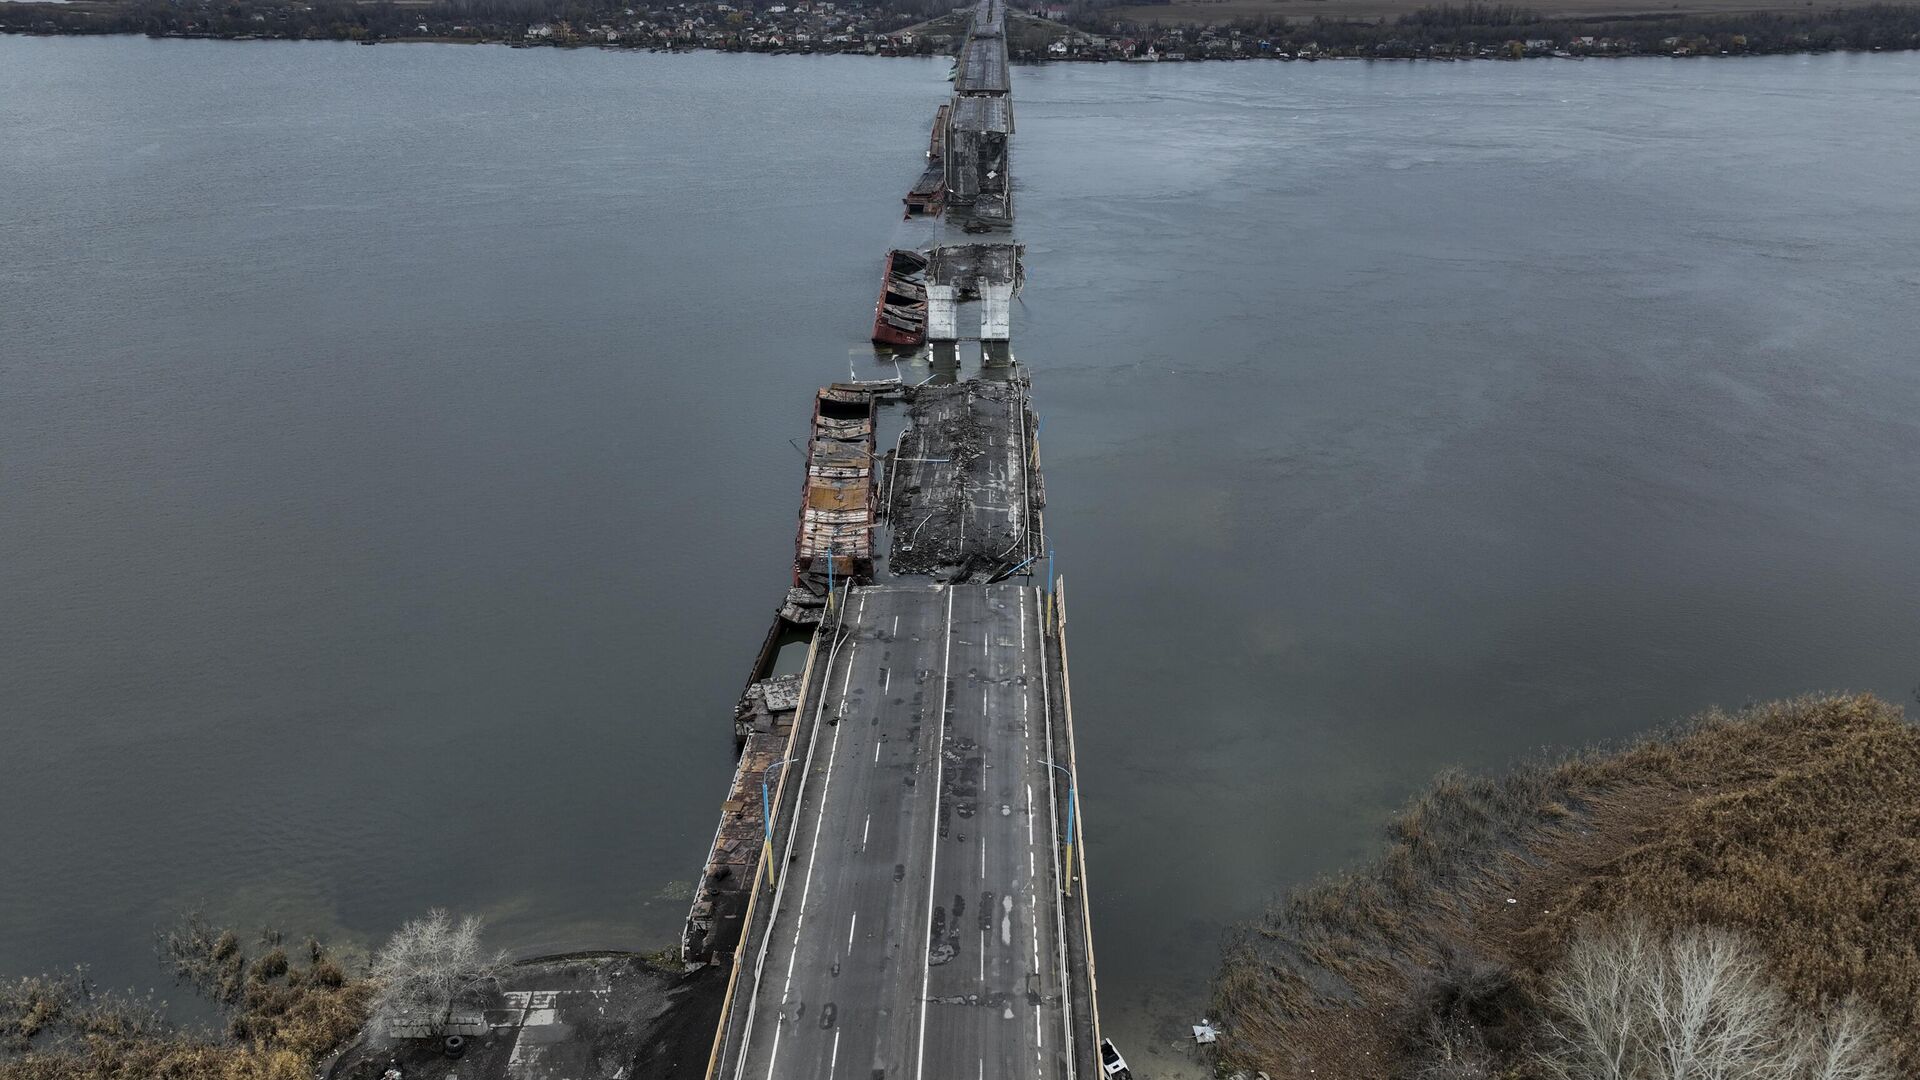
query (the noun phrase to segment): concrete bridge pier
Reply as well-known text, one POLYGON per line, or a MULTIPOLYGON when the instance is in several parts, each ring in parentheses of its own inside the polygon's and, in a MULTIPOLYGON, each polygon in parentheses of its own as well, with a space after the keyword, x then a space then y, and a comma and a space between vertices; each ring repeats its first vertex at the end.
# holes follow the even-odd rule
POLYGON ((1010 339, 1013 286, 1011 281, 989 283, 983 282, 980 286, 980 298, 981 338, 983 342, 1005 342, 1010 339))
POLYGON ((931 342, 953 342, 959 340, 958 319, 959 289, 956 285, 930 282, 926 287, 927 299, 927 339, 931 342))

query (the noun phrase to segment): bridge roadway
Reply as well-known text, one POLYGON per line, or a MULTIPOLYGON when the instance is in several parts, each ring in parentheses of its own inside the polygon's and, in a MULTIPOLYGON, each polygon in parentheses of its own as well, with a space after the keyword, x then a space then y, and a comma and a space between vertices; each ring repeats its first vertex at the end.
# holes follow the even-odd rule
POLYGON ((785 845, 772 922, 744 963, 734 1007, 746 1013, 738 1046, 722 1060, 719 1074, 739 1080, 964 1080, 1073 1077, 1075 1028, 1060 877, 1060 830, 1067 783, 1049 764, 1058 704, 1046 678, 1042 593, 1025 585, 912 585, 857 588, 846 595, 842 635, 829 647, 811 734, 792 766, 805 778, 785 845))

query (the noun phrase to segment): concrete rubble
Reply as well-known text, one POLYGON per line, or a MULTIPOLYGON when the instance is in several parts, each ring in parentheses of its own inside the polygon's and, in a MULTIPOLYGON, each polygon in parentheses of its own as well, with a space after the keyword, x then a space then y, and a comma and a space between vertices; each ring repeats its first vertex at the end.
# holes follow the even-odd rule
POLYGON ((943 581, 991 582, 1036 556, 1041 548, 1039 518, 1045 491, 1036 483, 1034 427, 1024 376, 1003 382, 981 381, 918 388, 909 400, 909 426, 887 458, 884 491, 891 535, 888 566, 896 574, 924 574, 943 581))

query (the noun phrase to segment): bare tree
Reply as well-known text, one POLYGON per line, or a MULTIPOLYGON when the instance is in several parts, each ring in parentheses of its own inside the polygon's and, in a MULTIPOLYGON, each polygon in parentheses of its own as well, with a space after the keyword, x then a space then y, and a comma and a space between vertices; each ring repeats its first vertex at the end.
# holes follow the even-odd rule
POLYGON ((1662 937, 1643 922, 1632 919, 1613 927, 1583 929, 1572 942, 1563 963, 1548 979, 1547 998, 1553 1016, 1546 1024, 1538 1065, 1553 1080, 1895 1080, 1896 1075, 1873 1020, 1851 1001, 1832 1008, 1824 1019, 1802 1020, 1768 979, 1757 951, 1742 936, 1722 930, 1690 927, 1662 937))
POLYGON ((1853 999, 1848 999, 1835 1008, 1822 1020, 1802 1021, 1794 1044, 1799 1057, 1794 1075, 1809 1080, 1891 1080, 1895 1073, 1878 1047, 1883 1040, 1880 1026, 1866 1009, 1853 999))
POLYGON ((377 985, 373 1014, 384 1023, 402 1019, 428 1023, 435 1034, 444 1032, 458 1006, 481 1004, 495 986, 498 972, 505 962, 505 954, 485 954, 480 945, 481 918, 471 915, 455 923, 444 909, 432 909, 425 917, 405 923, 373 957, 372 976, 377 985))

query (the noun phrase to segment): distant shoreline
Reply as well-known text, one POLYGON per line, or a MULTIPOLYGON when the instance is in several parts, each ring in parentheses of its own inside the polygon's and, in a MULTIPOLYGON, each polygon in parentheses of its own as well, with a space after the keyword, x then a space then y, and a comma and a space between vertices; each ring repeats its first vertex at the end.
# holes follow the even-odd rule
MULTIPOLYGON (((1787 55, 1849 54, 1920 51, 1920 40, 1876 45, 1786 45, 1768 48, 1721 48, 1697 45, 1659 49, 1620 47, 1580 51, 1515 39, 1497 44, 1455 51, 1335 47, 1323 47, 1313 52, 1278 49, 1234 55, 1078 56, 1028 56, 1012 61, 1018 64, 1103 64, 1241 62, 1427 61, 1438 62, 1652 58, 1714 58, 1787 55)), ((422 35, 368 37, 178 32, 149 33, 133 30, 104 30, 15 25, 0 20, 0 34, 25 37, 142 37, 157 40, 318 43, 487 45, 517 49, 591 49, 610 52, 661 53, 722 53, 791 56, 857 56, 881 58, 934 58, 943 54, 890 50, 810 48, 768 48, 697 45, 671 46, 580 41, 530 41, 505 38, 422 35)), ((74 0, 0 0, 0 15, 15 9, 68 7, 74 0)))
MULTIPOLYGON (((1337 14, 1306 20, 1257 7, 1235 9, 1237 18, 1207 22, 1172 0, 1160 7, 1099 9, 1073 16, 1057 5, 1008 20, 1009 57, 1016 62, 1192 62, 1206 60, 1434 59, 1445 60, 1658 56, 1683 57, 1920 50, 1920 3, 1758 9, 1744 12, 1655 11, 1638 14, 1576 15, 1477 0, 1411 8, 1395 15, 1337 14)), ((293 8, 256 0, 0 0, 0 32, 37 35, 137 34, 145 37, 221 40, 332 40, 377 44, 419 42, 662 52, 688 51, 933 57, 951 55, 961 30, 951 12, 926 21, 888 6, 893 0, 680 0, 669 7, 642 0, 632 6, 565 7, 532 3, 508 17, 479 15, 471 5, 445 0, 371 6, 346 0, 320 0, 293 8)))

